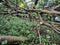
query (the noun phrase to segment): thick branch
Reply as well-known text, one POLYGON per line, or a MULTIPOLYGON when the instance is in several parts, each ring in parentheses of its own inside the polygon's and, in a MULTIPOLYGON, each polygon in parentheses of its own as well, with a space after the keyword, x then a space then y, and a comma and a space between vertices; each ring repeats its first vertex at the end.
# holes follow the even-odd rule
POLYGON ((0 36, 0 41, 4 39, 10 41, 18 40, 19 41, 24 41, 29 39, 27 37, 19 36, 20 37, 14 36, 0 36))
MULTIPOLYGON (((42 12, 52 14, 60 14, 60 12, 56 11, 52 10, 54 11, 50 10, 52 11, 47 10, 37 9, 25 9, 25 13, 29 12, 42 12)), ((24 12, 23 12, 20 10, 16 11, 13 11, 9 13, 7 12, 0 12, 0 14, 16 14, 16 12, 21 13, 21 11, 24 15, 24 12)))
POLYGON ((42 12, 52 14, 60 14, 60 12, 52 10, 48 11, 50 10, 47 10, 43 9, 45 10, 41 9, 26 9, 26 11, 37 12, 42 12))

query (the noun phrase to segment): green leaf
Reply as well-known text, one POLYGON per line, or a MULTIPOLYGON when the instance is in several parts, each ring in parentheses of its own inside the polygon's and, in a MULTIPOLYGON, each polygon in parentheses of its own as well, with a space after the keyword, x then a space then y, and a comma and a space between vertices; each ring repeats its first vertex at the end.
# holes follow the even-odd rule
POLYGON ((3 42, 0 44, 5 45, 8 43, 7 40, 3 40, 5 41, 1 41, 3 42))

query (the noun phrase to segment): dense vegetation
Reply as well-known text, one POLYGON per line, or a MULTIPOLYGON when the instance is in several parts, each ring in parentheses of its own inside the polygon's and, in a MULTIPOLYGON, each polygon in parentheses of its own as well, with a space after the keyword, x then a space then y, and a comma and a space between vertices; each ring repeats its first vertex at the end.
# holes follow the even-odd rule
MULTIPOLYGON (((39 11, 41 12, 37 11, 37 10, 42 9, 48 9, 46 10, 50 11, 50 8, 52 8, 52 5, 54 7, 58 5, 60 6, 60 0, 54 0, 51 2, 51 6, 49 8, 49 4, 48 7, 45 7, 46 4, 44 4, 48 2, 43 2, 46 0, 39 0, 37 4, 38 5, 31 5, 31 7, 28 6, 27 3, 24 2, 24 0, 10 0, 6 2, 8 2, 7 5, 8 3, 8 7, 5 3, 5 1, 0 4, 0 9, 1 7, 0 12, 0 36, 1 40, 0 38, 0 45, 60 45, 60 32, 59 34, 60 30, 60 22, 55 21, 53 18, 54 18, 53 15, 55 15, 59 17, 60 17, 60 16, 57 15, 60 15, 60 13, 57 13, 57 14, 53 12, 51 13, 52 12, 47 12, 41 11, 43 12, 39 11), (1 35, 2 36, 14 36, 18 36, 16 37, 23 36, 20 38, 23 38, 23 42, 21 39, 20 41, 16 39, 17 40, 11 41, 8 40, 10 39, 7 40, 3 37, 1 39, 1 35), (34 11, 34 9, 30 10, 26 10, 28 9, 32 9, 30 8, 33 7, 36 9, 38 9, 34 11), (28 40, 24 40, 24 38, 28 38, 28 40), (42 18, 39 17, 39 13, 40 14, 42 18)), ((56 9, 54 10, 60 11, 59 9, 60 9, 60 8, 56 9)), ((30 1, 33 2, 35 2, 35 0, 30 1)))

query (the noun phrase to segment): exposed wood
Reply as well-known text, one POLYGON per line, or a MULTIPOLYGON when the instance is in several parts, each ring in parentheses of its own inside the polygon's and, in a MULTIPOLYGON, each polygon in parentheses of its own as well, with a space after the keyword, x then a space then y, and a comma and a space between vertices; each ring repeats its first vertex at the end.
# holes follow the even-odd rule
POLYGON ((26 37, 20 36, 0 36, 0 41, 4 39, 10 41, 18 40, 19 41, 23 41, 30 40, 26 37))

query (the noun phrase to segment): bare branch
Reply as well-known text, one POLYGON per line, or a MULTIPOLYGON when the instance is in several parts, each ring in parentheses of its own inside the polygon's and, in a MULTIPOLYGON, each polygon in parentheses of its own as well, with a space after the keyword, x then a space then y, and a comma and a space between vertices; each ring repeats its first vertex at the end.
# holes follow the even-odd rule
MULTIPOLYGON (((26 14, 28 12, 42 12, 52 14, 60 14, 60 12, 56 11, 52 10, 54 11, 50 10, 51 11, 47 10, 37 9, 25 9, 26 14)), ((21 13, 23 11, 20 10, 16 10, 18 11, 13 11, 8 14, 17 14, 15 13, 17 12, 21 13)), ((3 13, 7 14, 9 13, 7 12, 0 12, 0 14, 5 14, 3 13)), ((23 12, 23 14, 24 14, 24 13, 23 12)))
POLYGON ((56 30, 60 31, 60 29, 54 25, 52 23, 52 25, 56 30))
POLYGON ((10 41, 19 40, 17 41, 21 41, 30 40, 26 37, 20 36, 0 36, 0 41, 3 39, 10 41))
POLYGON ((52 14, 60 14, 60 12, 54 10, 50 10, 49 12, 49 10, 41 9, 26 9, 26 11, 37 12, 42 12, 52 14))
POLYGON ((44 22, 44 26, 45 25, 53 29, 56 33, 60 34, 60 32, 54 27, 52 25, 48 23, 44 22))
POLYGON ((59 6, 60 8, 60 4, 56 6, 54 6, 53 5, 52 10, 57 9, 59 6))
POLYGON ((44 24, 42 23, 44 22, 42 17, 41 16, 39 12, 37 13, 39 18, 40 19, 38 19, 40 24, 44 24))
POLYGON ((12 14, 22 13, 20 14, 29 14, 26 12, 24 12, 20 10, 16 10, 18 11, 6 12, 0 12, 0 14, 6 14, 4 15, 9 14, 11 15, 12 14))

